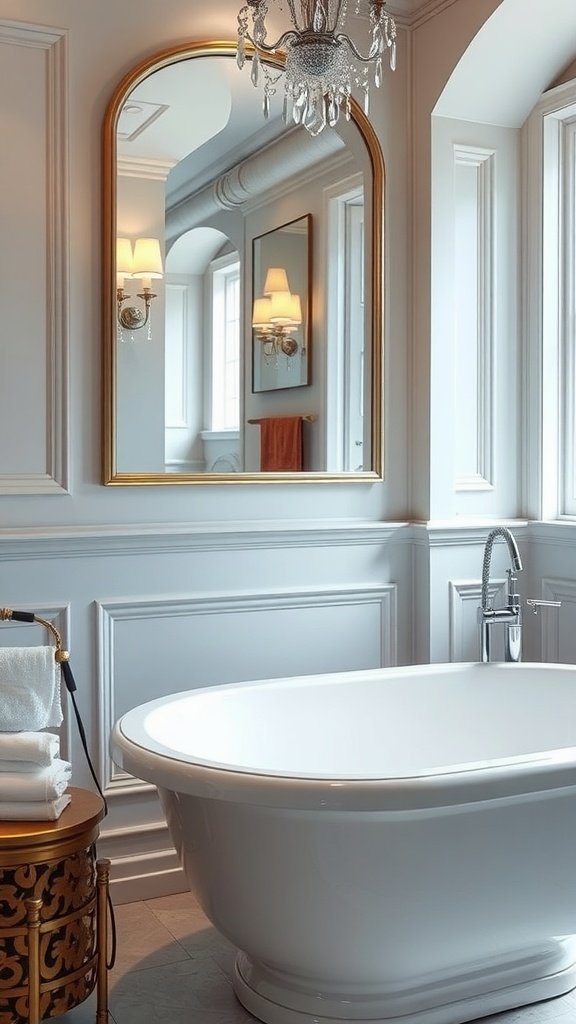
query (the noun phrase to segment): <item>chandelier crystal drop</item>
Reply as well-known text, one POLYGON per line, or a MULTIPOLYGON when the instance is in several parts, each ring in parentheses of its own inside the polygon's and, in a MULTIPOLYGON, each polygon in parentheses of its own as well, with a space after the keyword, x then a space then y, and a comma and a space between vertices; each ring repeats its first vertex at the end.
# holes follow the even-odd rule
POLYGON ((254 86, 263 85, 263 108, 265 117, 269 116, 270 102, 282 73, 274 73, 264 59, 282 49, 286 52, 284 118, 303 125, 312 135, 317 135, 328 125, 333 127, 337 123, 342 107, 346 117, 350 118, 350 100, 354 87, 364 94, 364 111, 368 113, 370 84, 380 87, 383 75, 384 57, 393 71, 396 65, 396 26, 393 18, 386 10, 386 0, 356 0, 355 14, 360 14, 367 2, 369 18, 368 53, 364 56, 344 30, 349 0, 248 0, 238 14, 238 36, 237 63, 241 70, 246 61, 246 42, 253 46, 251 79, 254 86), (272 5, 289 16, 291 26, 273 43, 267 42, 266 17, 272 5))

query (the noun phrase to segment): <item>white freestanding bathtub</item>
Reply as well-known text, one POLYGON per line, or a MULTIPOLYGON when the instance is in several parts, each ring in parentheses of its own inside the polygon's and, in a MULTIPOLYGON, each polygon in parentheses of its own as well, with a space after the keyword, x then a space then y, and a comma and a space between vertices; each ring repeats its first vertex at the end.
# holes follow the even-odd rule
POLYGON ((129 772, 158 786, 171 832, 191 886, 212 923, 239 948, 234 983, 238 998, 253 1015, 273 1024, 369 1021, 390 1024, 452 1024, 564 993, 576 985, 576 669, 570 666, 453 664, 346 673, 215 686, 162 698, 128 712, 115 726, 111 747, 115 761, 129 772))

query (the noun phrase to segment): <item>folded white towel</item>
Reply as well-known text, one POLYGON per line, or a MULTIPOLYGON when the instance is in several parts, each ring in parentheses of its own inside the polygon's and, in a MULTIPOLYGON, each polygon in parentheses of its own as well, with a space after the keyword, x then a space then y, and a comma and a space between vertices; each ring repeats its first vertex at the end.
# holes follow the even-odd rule
POLYGON ((14 772, 27 774, 28 773, 38 772, 39 768, 47 766, 40 766, 36 763, 29 761, 5 760, 7 761, 0 761, 0 775, 3 773, 14 773, 14 772))
POLYGON ((43 801, 33 801, 26 803, 15 801, 0 801, 0 820, 23 820, 27 821, 48 820, 56 820, 71 801, 71 794, 65 794, 55 800, 47 802, 43 801))
POLYGON ((55 662, 54 647, 34 647, 14 648, 0 647, 0 732, 16 732, 25 730, 36 731, 60 725, 63 720, 60 697, 60 666, 55 662))
MULTIPOLYGON (((14 733, 0 733, 0 770, 7 770, 4 763, 21 762, 32 765, 32 769, 24 768, 19 770, 34 770, 39 766, 47 766, 55 759, 59 757, 60 749, 60 741, 58 736, 52 733, 44 733, 25 731, 14 733)), ((0 690, 0 699, 3 695, 0 690)))
POLYGON ((51 801, 61 796, 70 783, 72 766, 70 762, 57 759, 49 766, 40 768, 35 772, 0 772, 0 801, 51 801))

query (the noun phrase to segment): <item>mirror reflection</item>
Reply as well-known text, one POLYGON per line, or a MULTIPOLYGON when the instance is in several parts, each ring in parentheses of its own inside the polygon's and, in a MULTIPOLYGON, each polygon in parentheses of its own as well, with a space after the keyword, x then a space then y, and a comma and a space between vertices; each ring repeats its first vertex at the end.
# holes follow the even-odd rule
POLYGON ((105 369, 106 405, 105 482, 235 482, 272 472, 272 477, 327 478, 340 473, 379 476, 380 383, 381 173, 377 143, 362 116, 316 138, 283 123, 281 96, 273 96, 269 119, 263 120, 259 98, 248 76, 239 75, 230 45, 204 45, 166 55, 133 71, 111 100, 105 130, 105 181, 105 263, 117 287, 105 369), (267 460, 264 447, 280 448, 283 433, 298 421, 300 458, 267 460), (190 96, 203 95, 202 108, 190 111, 190 96))
POLYGON ((310 253, 312 238, 312 219, 309 215, 271 231, 253 241, 253 273, 252 308, 253 348, 252 352, 254 393, 309 385, 311 268, 310 253))

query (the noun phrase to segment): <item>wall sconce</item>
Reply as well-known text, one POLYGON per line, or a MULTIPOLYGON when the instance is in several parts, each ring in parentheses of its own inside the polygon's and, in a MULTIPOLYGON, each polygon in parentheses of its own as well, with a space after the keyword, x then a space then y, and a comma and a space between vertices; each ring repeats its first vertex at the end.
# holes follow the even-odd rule
POLYGON ((258 340, 262 343, 264 355, 268 357, 281 352, 289 357, 294 356, 298 350, 298 342, 290 336, 302 323, 302 314, 300 296, 290 292, 286 271, 282 268, 268 268, 264 288, 264 297, 254 299, 252 325, 258 340))
POLYGON ((148 338, 150 338, 150 308, 152 300, 158 296, 151 289, 152 279, 161 279, 163 275, 162 261, 159 240, 155 238, 140 238, 135 241, 133 249, 131 239, 117 238, 116 268, 117 272, 117 320, 120 328, 131 331, 137 330, 149 324, 148 338), (144 310, 133 305, 123 307, 123 303, 132 298, 124 289, 125 277, 142 279, 142 291, 136 296, 144 301, 144 310))

